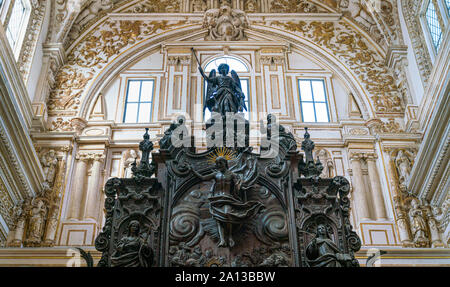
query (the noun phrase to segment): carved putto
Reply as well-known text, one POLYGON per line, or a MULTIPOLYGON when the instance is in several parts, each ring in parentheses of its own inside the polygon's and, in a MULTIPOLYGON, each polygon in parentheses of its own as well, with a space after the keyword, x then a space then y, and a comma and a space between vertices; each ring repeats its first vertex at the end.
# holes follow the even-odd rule
POLYGON ((249 21, 244 11, 236 9, 231 8, 231 6, 225 1, 219 9, 213 9, 207 10, 204 16, 203 23, 203 28, 208 28, 208 33, 204 40, 227 41, 233 41, 246 40, 247 38, 243 30, 249 27, 249 21))

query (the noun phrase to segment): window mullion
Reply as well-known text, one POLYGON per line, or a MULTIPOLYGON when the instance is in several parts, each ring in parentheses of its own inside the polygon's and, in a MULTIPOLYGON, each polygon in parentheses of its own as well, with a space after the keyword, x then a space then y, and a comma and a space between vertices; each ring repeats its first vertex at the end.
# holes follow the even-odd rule
POLYGON ((311 92, 312 100, 314 112, 315 122, 317 122, 316 106, 314 105, 316 105, 314 96, 314 92, 312 84, 312 80, 310 80, 310 84, 311 92))

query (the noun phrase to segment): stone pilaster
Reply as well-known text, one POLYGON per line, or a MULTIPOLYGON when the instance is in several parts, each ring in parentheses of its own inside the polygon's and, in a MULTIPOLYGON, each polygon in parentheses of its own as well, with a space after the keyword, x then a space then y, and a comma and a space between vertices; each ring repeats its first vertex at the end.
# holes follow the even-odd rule
POLYGON ((102 154, 94 154, 93 159, 93 164, 87 190, 87 199, 85 213, 84 218, 89 218, 97 220, 99 211, 98 208, 99 204, 100 188, 102 165, 104 161, 105 156, 102 154))
POLYGON ((76 157, 76 167, 74 179, 74 183, 71 196, 70 201, 69 211, 67 217, 69 219, 81 219, 81 210, 82 206, 83 192, 86 180, 87 174, 87 169, 88 161, 90 158, 90 154, 81 152, 80 151, 76 157))
POLYGON ((373 153, 370 153, 365 155, 367 161, 369 178, 370 180, 370 184, 372 188, 372 192, 371 193, 375 212, 377 220, 387 220, 387 214, 384 200, 380 181, 379 174, 377 169, 376 164, 377 155, 373 153))
POLYGON ((362 154, 358 153, 352 153, 350 158, 353 176, 352 178, 353 194, 353 198, 355 199, 354 204, 359 220, 370 220, 370 213, 368 201, 367 194, 363 180, 363 175, 361 165, 362 154))

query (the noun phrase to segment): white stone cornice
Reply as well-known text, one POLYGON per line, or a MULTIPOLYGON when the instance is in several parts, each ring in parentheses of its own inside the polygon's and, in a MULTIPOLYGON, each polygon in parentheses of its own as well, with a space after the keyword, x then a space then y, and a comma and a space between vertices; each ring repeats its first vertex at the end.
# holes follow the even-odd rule
POLYGON ((395 45, 397 46, 393 46, 389 47, 387 52, 386 59, 386 65, 391 68, 396 66, 397 64, 398 63, 403 61, 407 59, 408 47, 403 45, 395 45))
POLYGON ((55 60, 58 67, 64 65, 66 58, 65 51, 64 47, 62 43, 44 43, 43 46, 43 50, 44 56, 49 56, 53 58, 55 60))

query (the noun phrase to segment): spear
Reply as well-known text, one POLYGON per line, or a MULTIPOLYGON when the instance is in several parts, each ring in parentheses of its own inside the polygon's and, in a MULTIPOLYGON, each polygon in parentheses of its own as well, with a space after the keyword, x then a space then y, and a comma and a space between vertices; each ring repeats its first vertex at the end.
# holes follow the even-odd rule
POLYGON ((200 62, 197 56, 193 47, 191 47, 191 50, 194 55, 195 58, 199 66, 201 66, 200 62))

